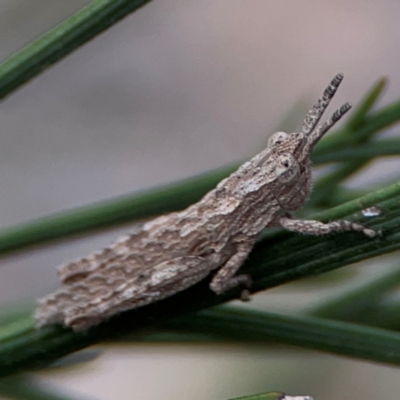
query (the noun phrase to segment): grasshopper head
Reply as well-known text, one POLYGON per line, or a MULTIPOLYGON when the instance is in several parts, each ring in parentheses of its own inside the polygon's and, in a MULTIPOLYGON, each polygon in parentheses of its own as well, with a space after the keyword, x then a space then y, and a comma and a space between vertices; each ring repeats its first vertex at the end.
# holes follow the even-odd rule
POLYGON ((308 113, 303 123, 302 130, 296 133, 275 132, 269 139, 267 150, 263 157, 258 160, 258 165, 262 166, 267 176, 269 176, 269 184, 282 207, 288 210, 298 209, 303 203, 309 194, 311 186, 310 167, 310 155, 314 147, 323 136, 346 112, 350 110, 351 106, 348 102, 334 112, 332 116, 325 122, 319 125, 318 124, 321 117, 335 93, 343 78, 343 74, 338 74, 331 82, 322 95, 316 104, 308 113))
POLYGON ((295 133, 276 132, 269 138, 268 147, 276 162, 275 171, 276 177, 283 183, 287 182, 298 177, 304 165, 309 164, 309 157, 314 147, 328 130, 347 112, 350 110, 351 106, 348 102, 334 112, 332 116, 322 124, 318 125, 319 121, 341 82, 343 78, 343 74, 337 74, 316 104, 308 113, 304 120, 301 132, 295 133))

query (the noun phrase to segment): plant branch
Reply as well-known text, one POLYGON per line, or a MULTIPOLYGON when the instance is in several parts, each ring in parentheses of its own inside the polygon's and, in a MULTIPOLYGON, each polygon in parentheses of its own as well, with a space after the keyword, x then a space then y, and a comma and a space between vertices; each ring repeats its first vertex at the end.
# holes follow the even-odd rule
POLYGON ((282 344, 299 346, 349 357, 355 357, 367 360, 396 365, 400 365, 400 334, 386 330, 327 319, 305 316, 298 317, 273 313, 245 310, 235 307, 220 307, 210 310, 204 310, 193 316, 189 316, 169 321, 165 326, 169 329, 176 329, 186 333, 191 332, 203 334, 216 338, 224 342, 231 341, 248 343, 267 344, 274 342, 282 344))
POLYGON ((59 393, 57 393, 53 390, 43 387, 43 385, 36 382, 31 378, 20 376, 12 377, 0 380, 0 394, 5 397, 9 399, 24 400, 73 400, 73 398, 62 395, 59 393))
MULTIPOLYGON (((322 273, 342 266, 400 249, 400 235, 397 230, 400 223, 400 183, 350 202, 321 214, 322 219, 342 217, 368 206, 375 204, 383 210, 381 216, 363 220, 371 227, 380 229, 384 232, 383 237, 371 241, 358 233, 346 233, 330 235, 326 237, 304 237, 284 232, 276 234, 271 237, 266 236, 258 242, 242 269, 250 274, 254 281, 251 291, 255 292, 304 277, 322 273)), ((213 294, 208 287, 208 281, 205 280, 187 290, 165 300, 118 315, 85 333, 76 333, 61 327, 50 327, 36 331, 30 324, 14 324, 13 330, 0 341, 0 377, 22 370, 44 366, 58 358, 85 347, 106 340, 112 340, 157 323, 162 323, 170 319, 224 303, 238 297, 238 291, 232 291, 220 296, 213 294)), ((355 220, 361 220, 359 215, 355 220)))
POLYGON ((280 392, 267 392, 269 393, 265 393, 253 395, 230 399, 231 400, 306 400, 311 398, 308 396, 295 396, 294 398, 291 396, 285 395, 284 393, 280 392))
POLYGON ((4 61, 0 66, 0 98, 3 98, 35 76, 41 73, 47 68, 102 32, 129 14, 145 4, 151 0, 93 0, 89 4, 31 43, 4 61))
POLYGON ((236 168, 236 165, 226 167, 185 180, 140 193, 128 195, 51 215, 14 227, 6 228, 0 231, 0 254, 4 254, 30 246, 96 230, 108 228, 134 220, 142 219, 184 208, 197 201, 220 181, 236 168))
POLYGON ((313 156, 313 163, 319 165, 340 162, 345 162, 349 160, 371 159, 376 157, 400 155, 400 139, 395 139, 383 139, 371 141, 359 145, 331 151, 323 154, 317 154, 313 156))

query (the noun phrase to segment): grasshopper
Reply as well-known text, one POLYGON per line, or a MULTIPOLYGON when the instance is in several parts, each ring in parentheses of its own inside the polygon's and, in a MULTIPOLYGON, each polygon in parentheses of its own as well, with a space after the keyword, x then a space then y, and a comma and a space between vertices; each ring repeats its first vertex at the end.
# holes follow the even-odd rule
MULTIPOLYGON (((312 184, 310 155, 314 147, 323 136, 351 107, 349 103, 344 104, 325 122, 318 125, 321 117, 344 77, 338 73, 305 118, 300 132, 294 133, 276 132, 270 137, 266 148, 221 182, 198 202, 181 211, 161 216, 137 226, 132 233, 118 239, 110 246, 77 261, 61 265, 58 269, 58 275, 64 286, 40 300, 35 315, 39 327, 56 323, 62 323, 78 331, 87 329, 120 312, 149 304, 163 299, 190 287, 214 272, 209 288, 218 295, 238 286, 251 287, 250 276, 236 273, 252 249, 261 231, 267 227, 280 227, 290 231, 314 235, 322 235, 338 231, 359 231, 371 239, 379 233, 356 223, 345 220, 323 223, 318 221, 291 218, 290 213, 303 206, 310 194, 312 184)), ((249 295, 245 288, 242 293, 243 299, 249 295)))

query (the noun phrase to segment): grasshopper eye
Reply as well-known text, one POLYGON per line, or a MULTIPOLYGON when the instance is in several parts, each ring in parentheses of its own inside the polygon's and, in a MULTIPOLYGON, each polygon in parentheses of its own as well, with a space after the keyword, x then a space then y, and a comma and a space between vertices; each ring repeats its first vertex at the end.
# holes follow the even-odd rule
POLYGON ((276 132, 269 137, 268 142, 268 147, 271 147, 277 144, 279 144, 286 140, 289 136, 287 133, 279 131, 280 132, 276 132))
POLYGON ((275 174, 279 181, 287 184, 299 178, 300 172, 300 167, 296 159, 290 154, 282 154, 278 156, 276 161, 275 174))

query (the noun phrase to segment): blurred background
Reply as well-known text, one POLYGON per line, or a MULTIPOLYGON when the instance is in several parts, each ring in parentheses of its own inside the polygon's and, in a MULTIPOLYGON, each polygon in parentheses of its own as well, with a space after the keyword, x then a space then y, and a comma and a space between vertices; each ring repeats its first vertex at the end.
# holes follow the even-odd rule
MULTIPOLYGON (((345 80, 329 112, 346 101, 356 104, 374 81, 383 76, 389 77, 390 85, 381 104, 400 98, 399 52, 400 34, 400 3, 395 1, 353 0, 349 1, 283 0, 165 0, 153 1, 30 82, 1 103, 0 168, 0 226, 5 227, 47 214, 180 179, 251 156, 262 148, 269 134, 283 127, 279 124, 296 105, 292 129, 300 128, 304 111, 310 107, 337 72, 345 73, 345 80)), ((244 346, 137 346, 104 347, 102 356, 86 366, 41 375, 44 382, 66 391, 99 399, 221 399, 270 390, 313 395, 317 400, 390 398, 398 384, 399 371, 393 368, 306 351, 251 348, 244 346)), ((76 258, 108 243, 123 229, 2 258, 0 272, 0 303, 5 304, 44 295, 57 287, 55 266, 66 260, 76 258)), ((5 58, 89 2, 80 0, 1 0, 0 5, 0 58, 5 58)), ((294 293, 293 287, 275 289, 255 297, 250 307, 267 305, 269 310, 296 310, 321 297, 301 287, 294 293)), ((371 168, 365 180, 393 174, 398 166, 389 158, 379 165, 385 169, 371 168)))

